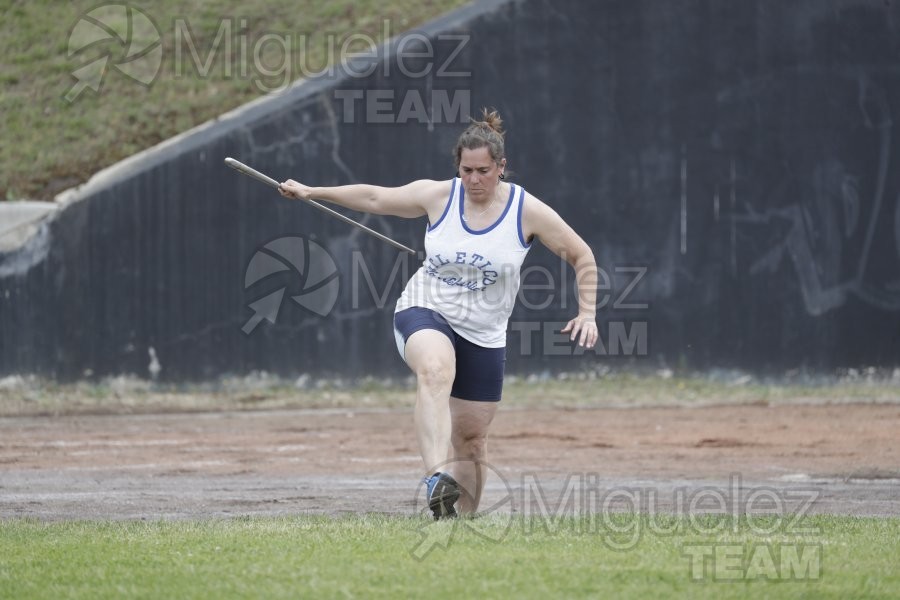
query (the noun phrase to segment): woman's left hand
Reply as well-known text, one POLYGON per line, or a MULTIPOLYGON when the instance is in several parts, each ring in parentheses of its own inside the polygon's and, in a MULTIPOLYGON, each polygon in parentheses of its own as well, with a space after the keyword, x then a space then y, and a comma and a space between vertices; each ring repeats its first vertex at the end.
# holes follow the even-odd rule
POLYGON ((561 333, 570 333, 570 340, 574 341, 578 338, 578 345, 587 348, 593 348, 598 340, 599 334, 595 315, 580 315, 573 319, 561 330, 561 333))

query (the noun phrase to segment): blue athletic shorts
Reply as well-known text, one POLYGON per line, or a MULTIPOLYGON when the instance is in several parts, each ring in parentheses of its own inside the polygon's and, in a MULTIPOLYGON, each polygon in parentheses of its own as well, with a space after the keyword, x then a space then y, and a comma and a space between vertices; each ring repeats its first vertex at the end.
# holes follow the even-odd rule
POLYGON ((405 344, 409 337, 417 331, 424 329, 432 329, 445 334, 450 340, 455 350, 456 362, 456 373, 451 392, 453 397, 465 400, 495 402, 501 400, 506 353, 506 348, 488 348, 477 345, 459 336, 441 315, 429 309, 418 307, 412 307, 394 314, 394 331, 398 350, 405 361, 405 344))

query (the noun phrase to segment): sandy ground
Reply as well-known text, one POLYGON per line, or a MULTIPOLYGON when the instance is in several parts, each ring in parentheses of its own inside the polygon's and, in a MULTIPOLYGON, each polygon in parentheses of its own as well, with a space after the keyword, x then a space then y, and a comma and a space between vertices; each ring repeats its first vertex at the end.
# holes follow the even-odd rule
MULTIPOLYGON (((9 417, 0 419, 0 518, 31 517, 42 519, 142 519, 361 512, 412 514, 422 511, 421 469, 409 410, 341 410, 296 410, 55 417, 9 417)), ((784 501, 783 510, 862 515, 900 515, 900 405, 752 406, 548 410, 501 408, 493 426, 490 447, 490 477, 482 508, 513 513, 532 512, 543 493, 547 511, 574 493, 584 511, 627 506, 679 512, 696 499, 692 509, 716 509, 716 495, 724 498, 728 510, 752 510, 753 499, 768 494, 770 502, 784 501)))

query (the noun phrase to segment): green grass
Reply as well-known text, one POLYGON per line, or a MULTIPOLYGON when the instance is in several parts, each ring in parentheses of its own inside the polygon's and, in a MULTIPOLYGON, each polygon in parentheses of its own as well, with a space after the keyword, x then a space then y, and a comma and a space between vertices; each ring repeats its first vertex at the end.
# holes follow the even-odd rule
POLYGON ((612 406, 693 406, 711 404, 758 404, 767 405, 807 403, 900 403, 900 388, 894 379, 870 380, 855 380, 828 378, 816 383, 784 382, 772 382, 749 377, 721 380, 698 374, 687 374, 673 377, 625 372, 597 376, 589 373, 564 375, 560 378, 533 381, 514 378, 504 385, 504 403, 515 404, 569 407, 612 406))
MULTIPOLYGON (((328 35, 335 39, 333 58, 338 60, 343 42, 358 33, 382 42, 385 19, 392 37, 466 3, 462 0, 392 0, 389 4, 365 0, 241 0, 141 0, 131 3, 149 16, 160 31, 163 54, 161 71, 149 89, 111 68, 105 75, 99 95, 88 89, 71 104, 63 99, 75 82, 72 71, 99 56, 99 50, 87 50, 68 57, 69 33, 82 16, 100 4, 97 0, 47 1, 0 0, 0 108, 4 121, 3 142, 0 146, 0 199, 52 199, 56 193, 81 182, 100 169, 258 97, 283 83, 283 73, 267 76, 264 70, 278 71, 281 64, 291 65, 290 72, 298 76, 324 68, 332 59, 328 53, 328 35), (201 65, 210 53, 224 18, 233 22, 231 53, 226 53, 222 43, 206 77, 201 77, 185 44, 182 77, 176 77, 176 18, 187 21, 201 65), (284 49, 276 43, 260 44, 266 34, 293 35, 291 61, 284 62, 284 49), (256 68, 253 54, 259 47, 263 68, 256 68)), ((124 50, 114 42, 102 42, 101 49, 112 50, 113 62, 124 50)), ((347 46, 350 51, 365 49, 360 44, 347 46)))
MULTIPOLYGON (((63 384, 34 379, 0 380, 0 416, 56 414, 130 413, 307 408, 391 408, 412 407, 415 395, 413 379, 309 380, 299 387, 291 381, 258 374, 242 378, 226 379, 213 384, 176 386, 123 377, 94 382, 63 384)), ((739 383, 717 380, 702 375, 662 376, 625 372, 561 374, 547 379, 509 376, 504 385, 504 405, 508 407, 536 407, 559 408, 737 405, 900 403, 900 390, 894 377, 869 380, 829 378, 817 383, 778 383, 749 378, 738 379, 739 383)))
POLYGON ((807 516, 802 525, 818 530, 812 534, 754 532, 742 518, 735 534, 729 517, 707 516, 699 520, 704 529, 720 525, 726 533, 704 534, 682 517, 659 517, 657 523, 677 530, 672 535, 653 534, 647 517, 621 513, 616 517, 642 533, 635 544, 623 549, 611 548, 609 529, 595 521, 567 517, 550 530, 539 525, 530 529, 525 518, 494 515, 470 522, 437 523, 414 517, 363 515, 341 517, 313 516, 165 522, 69 522, 51 523, 17 520, 0 522, 0 598, 242 598, 431 597, 437 583, 441 597, 534 598, 566 597, 713 598, 761 597, 778 598, 888 598, 900 595, 900 519, 807 516), (742 579, 749 564, 717 571, 708 563, 695 582, 686 548, 698 544, 724 544, 747 560, 757 552, 772 557, 778 577, 794 574, 795 579, 742 579), (781 554, 798 545, 818 548, 819 568, 812 563, 795 570, 779 567, 781 554), (426 527, 449 538, 447 545, 436 547, 421 560, 412 555, 426 527))

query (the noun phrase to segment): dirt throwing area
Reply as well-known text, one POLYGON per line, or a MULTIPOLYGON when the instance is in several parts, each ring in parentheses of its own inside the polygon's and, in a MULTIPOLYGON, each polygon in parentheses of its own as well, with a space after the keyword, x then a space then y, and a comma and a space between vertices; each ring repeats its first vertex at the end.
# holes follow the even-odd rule
MULTIPOLYGON (((0 518, 81 519, 183 518, 237 515, 362 512, 413 513, 419 510, 421 465, 416 448, 411 409, 351 410, 337 409, 50 417, 9 417, 0 419, 0 518)), ((501 408, 492 430, 489 461, 493 471, 484 502, 510 494, 521 495, 528 482, 540 481, 553 499, 573 476, 589 475, 602 490, 652 488, 671 503, 672 490, 740 486, 742 493, 761 487, 789 494, 793 489, 816 491, 813 512, 868 515, 900 515, 900 406, 890 405, 805 405, 553 410, 501 408)), ((507 506, 514 512, 522 510, 514 501, 507 506)))

